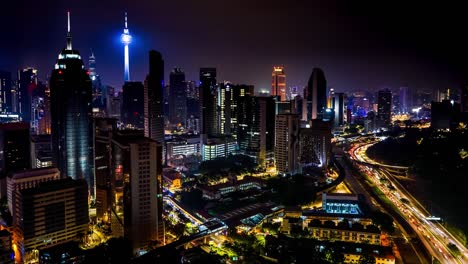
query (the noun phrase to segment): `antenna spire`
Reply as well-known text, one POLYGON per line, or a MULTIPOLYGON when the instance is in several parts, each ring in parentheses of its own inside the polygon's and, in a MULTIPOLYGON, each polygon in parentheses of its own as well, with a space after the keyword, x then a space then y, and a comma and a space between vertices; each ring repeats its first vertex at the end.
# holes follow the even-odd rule
POLYGON ((67 15, 67 20, 68 22, 67 27, 68 25, 67 30, 67 38, 66 36, 67 42, 67 50, 72 50, 72 45, 71 28, 70 17, 70 13, 68 10, 67 15))
POLYGON ((127 23, 127 12, 125 12, 125 29, 127 29, 128 28, 127 23))

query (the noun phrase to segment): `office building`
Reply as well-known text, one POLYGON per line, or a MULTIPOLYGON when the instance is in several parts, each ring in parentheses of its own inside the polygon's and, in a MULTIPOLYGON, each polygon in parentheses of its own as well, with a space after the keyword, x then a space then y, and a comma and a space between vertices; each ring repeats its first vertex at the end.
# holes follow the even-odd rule
POLYGON ((52 141, 54 164, 60 171, 63 177, 69 176, 74 179, 85 179, 90 189, 90 194, 94 195, 94 169, 93 146, 92 109, 91 105, 92 101, 92 84, 87 71, 84 68, 84 64, 78 51, 72 48, 72 41, 70 29, 70 19, 68 19, 67 46, 59 55, 50 79, 51 118, 52 128, 52 141))
POLYGON ((149 52, 149 73, 146 78, 145 82, 144 97, 144 118, 145 136, 164 144, 164 127, 163 104, 164 71, 164 62, 160 53, 153 50, 149 52))
POLYGON ((18 91, 19 111, 21 118, 23 122, 30 122, 31 118, 31 107, 32 109, 31 100, 33 91, 36 87, 38 83, 37 76, 37 69, 31 68, 26 68, 18 71, 18 91))
POLYGON ((11 73, 9 72, 4 71, 0 71, 0 113, 11 113, 12 111, 12 84, 11 73))
POLYGON ((235 154, 237 147, 237 142, 234 137, 230 136, 225 136, 221 135, 215 137, 213 136, 208 138, 207 141, 202 144, 202 157, 203 161, 216 159, 216 158, 229 156, 231 154, 235 154))
POLYGON ((312 72, 308 82, 308 86, 304 90, 304 97, 307 102, 304 106, 306 114, 306 121, 309 121, 313 119, 322 119, 326 108, 327 108, 327 88, 325 76, 323 70, 319 68, 314 68, 312 72))
POLYGON ((202 143, 205 142, 208 136, 218 134, 217 125, 217 111, 216 107, 217 105, 215 92, 216 88, 216 68, 200 68, 200 85, 199 89, 200 103, 200 117, 201 129, 200 133, 202 138, 202 143))
POLYGON ((145 111, 144 106, 144 87, 143 83, 139 82, 125 82, 123 88, 121 109, 120 113, 121 115, 120 119, 126 129, 144 129, 144 124, 145 120, 144 115, 145 111))
POLYGON ((23 256, 27 256, 34 250, 40 250, 60 244, 72 241, 78 241, 81 234, 87 234, 89 222, 88 209, 88 187, 86 181, 83 179, 74 180, 68 177, 63 179, 41 182, 33 188, 29 188, 15 191, 15 204, 16 208, 14 225, 18 232, 18 246, 23 254, 23 256))
POLYGON ((299 115, 295 114, 280 114, 276 116, 275 131, 275 156, 276 168, 279 173, 285 174, 290 173, 292 174, 297 172, 299 168, 299 138, 300 120, 299 115))
POLYGON ((111 196, 111 189, 112 183, 111 174, 112 176, 111 163, 112 135, 117 129, 117 119, 111 118, 93 118, 94 126, 94 142, 95 146, 94 149, 95 167, 96 189, 96 198, 95 202, 97 218, 107 222, 110 214, 112 197, 111 196))
POLYGON ((30 143, 29 124, 22 122, 20 123, 10 123, 0 124, 0 167, 1 173, 4 177, 11 172, 25 170, 31 168, 30 149, 30 143))
POLYGON ((116 132, 113 139, 112 153, 113 193, 112 197, 114 198, 111 218, 113 235, 117 236, 123 236, 129 239, 132 243, 133 252, 139 254, 147 252, 150 241, 158 241, 161 245, 165 245, 164 234, 164 228, 162 216, 162 148, 160 143, 152 139, 145 137, 138 131, 124 131, 116 132))
POLYGON ((217 105, 219 110, 218 113, 218 132, 223 135, 233 135, 236 139, 237 135, 238 119, 237 121, 238 106, 239 102, 243 97, 252 95, 253 97, 254 91, 254 86, 250 85, 233 85, 229 82, 225 82, 218 85, 217 105))
POLYGON ((334 112, 334 116, 333 120, 334 124, 334 127, 338 127, 342 126, 347 123, 347 98, 346 94, 342 93, 334 93, 334 95, 332 99, 332 107, 334 112))
POLYGON ((170 85, 169 108, 170 109, 169 114, 170 120, 173 125, 177 125, 180 124, 185 127, 185 123, 187 119, 187 84, 185 81, 185 73, 179 68, 174 68, 170 75, 170 85))
POLYGON ((272 82, 271 95, 279 97, 279 101, 285 101, 287 100, 286 95, 286 76, 284 71, 284 67, 280 66, 275 66, 274 68, 273 66, 272 78, 272 82))
POLYGON ((52 157, 52 152, 51 135, 43 134, 45 135, 31 135, 30 140, 30 148, 31 162, 32 168, 37 168, 37 160, 41 155, 41 159, 45 157, 52 157))
POLYGON ((93 113, 94 116, 100 116, 104 115, 106 99, 106 94, 107 93, 103 92, 103 88, 100 75, 97 74, 96 69, 96 58, 93 52, 92 51, 89 57, 88 63, 89 67, 89 74, 92 84, 93 97, 92 101, 93 113))
POLYGON ((275 97, 272 96, 264 97, 245 96, 238 102, 237 120, 238 122, 237 137, 240 152, 244 154, 255 158, 257 163, 261 166, 267 167, 273 164, 274 157, 275 135, 275 97))
POLYGON ((326 169, 330 160, 331 150, 331 140, 332 136, 331 131, 331 123, 319 120, 312 120, 312 128, 301 128, 299 138, 300 136, 300 141, 299 145, 300 151, 300 163, 303 168, 311 166, 319 168, 326 169))
POLYGON ((380 125, 385 126, 389 125, 391 122, 392 97, 392 92, 388 89, 383 89, 385 90, 380 90, 378 93, 378 106, 377 117, 380 122, 380 125))

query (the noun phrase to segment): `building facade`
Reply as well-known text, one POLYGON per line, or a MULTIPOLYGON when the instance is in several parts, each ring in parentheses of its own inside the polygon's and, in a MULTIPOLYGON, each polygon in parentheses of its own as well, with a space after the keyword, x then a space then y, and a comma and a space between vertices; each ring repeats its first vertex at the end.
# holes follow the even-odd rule
POLYGON ((50 79, 51 118, 52 128, 52 140, 54 164, 60 171, 63 178, 68 176, 74 179, 82 178, 86 180, 90 189, 90 194, 94 194, 94 174, 93 143, 92 112, 92 86, 88 71, 84 69, 84 64, 78 51, 72 49, 71 36, 70 30, 67 35, 67 46, 59 55, 50 79))
POLYGON ((294 173, 298 171, 299 167, 299 138, 300 120, 299 115, 295 114, 280 114, 276 116, 275 129, 275 158, 276 168, 278 172, 283 174, 290 173, 294 173))
POLYGON ((271 95, 276 96, 278 96, 280 101, 285 101, 287 100, 286 93, 286 75, 284 71, 284 67, 280 66, 276 66, 273 68, 272 77, 272 82, 271 95))

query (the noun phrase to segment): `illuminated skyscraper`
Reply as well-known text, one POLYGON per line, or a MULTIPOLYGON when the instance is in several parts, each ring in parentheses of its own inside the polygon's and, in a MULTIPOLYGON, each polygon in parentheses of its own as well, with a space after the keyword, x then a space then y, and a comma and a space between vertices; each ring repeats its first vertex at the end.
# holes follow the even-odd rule
POLYGON ((72 49, 71 35, 70 30, 70 21, 68 16, 67 48, 63 49, 59 55, 50 79, 50 96, 52 132, 53 158, 55 166, 58 167, 63 177, 69 176, 75 179, 84 178, 87 182, 90 189, 90 193, 94 198, 94 170, 92 126, 91 115, 92 117, 92 85, 89 77, 89 73, 85 70, 83 62, 78 51, 72 49))
POLYGON ((125 13, 125 27, 121 36, 121 41, 124 45, 125 46, 124 51, 124 80, 126 81, 130 81, 129 62, 129 45, 132 41, 132 37, 129 32, 127 21, 127 13, 125 13))
POLYGON ((386 125, 390 124, 391 120, 392 99, 392 93, 389 89, 385 89, 378 92, 378 118, 381 122, 381 125, 386 125))
POLYGON ((280 97, 280 101, 286 101, 286 76, 284 71, 284 67, 280 66, 276 66, 273 68, 272 77, 272 86, 271 95, 280 97))
POLYGON ((12 111, 12 83, 11 74, 10 72, 0 71, 0 113, 8 113, 12 111))
POLYGON ((27 68, 22 70, 18 71, 18 82, 19 112, 23 122, 30 122, 31 118, 31 109, 32 107, 31 102, 32 96, 32 92, 36 87, 38 82, 37 77, 37 69, 31 68, 27 68))
POLYGON ((326 108, 327 108, 327 94, 326 81, 324 73, 321 68, 314 68, 311 75, 309 79, 308 85, 304 92, 304 97, 307 101, 306 106, 307 117, 307 121, 311 121, 313 119, 322 119, 326 108))
POLYGON ((200 85, 199 89, 200 110, 200 114, 201 132, 202 142, 206 141, 206 138, 210 135, 217 135, 216 109, 216 97, 214 93, 216 85, 216 68, 200 68, 200 85))

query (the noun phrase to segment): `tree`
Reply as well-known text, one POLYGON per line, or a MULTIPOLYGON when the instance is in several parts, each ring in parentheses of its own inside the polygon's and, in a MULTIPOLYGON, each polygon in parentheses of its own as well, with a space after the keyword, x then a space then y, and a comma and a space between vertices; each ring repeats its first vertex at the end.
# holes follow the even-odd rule
POLYGON ((450 242, 447 246, 450 251, 457 257, 461 255, 461 253, 457 246, 455 244, 451 243, 450 242))
POLYGON ((202 197, 203 196, 203 192, 199 189, 195 189, 191 191, 185 191, 181 192, 181 202, 186 205, 193 209, 200 209, 204 207, 205 202, 202 197))

